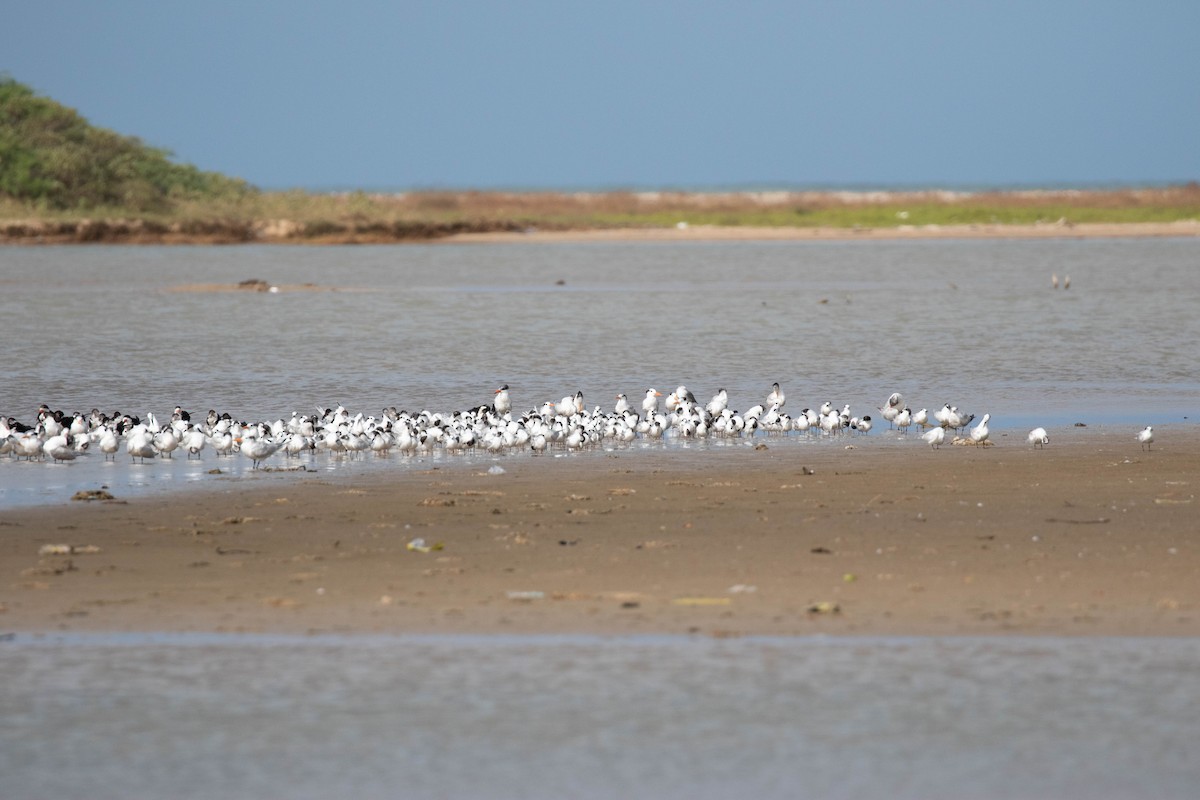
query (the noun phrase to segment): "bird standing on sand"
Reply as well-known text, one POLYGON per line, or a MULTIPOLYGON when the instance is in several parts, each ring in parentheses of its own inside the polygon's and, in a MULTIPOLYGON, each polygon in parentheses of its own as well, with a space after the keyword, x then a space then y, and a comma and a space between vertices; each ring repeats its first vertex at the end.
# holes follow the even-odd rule
POLYGON ((981 444, 987 440, 989 436, 989 431, 987 424, 990 419, 990 414, 985 413, 981 421, 975 427, 971 429, 969 434, 971 441, 977 444, 981 444))
POLYGON ((1149 450, 1150 446, 1154 439, 1152 426, 1148 426, 1138 434, 1136 438, 1144 450, 1149 450))
POLYGON ((1042 426, 1032 430, 1028 435, 1028 440, 1031 445, 1036 448, 1043 448, 1049 441, 1046 430, 1042 426))
POLYGON ((931 445, 932 448, 937 449, 944 442, 945 436, 945 428, 941 427, 934 427, 922 435, 923 440, 931 445))

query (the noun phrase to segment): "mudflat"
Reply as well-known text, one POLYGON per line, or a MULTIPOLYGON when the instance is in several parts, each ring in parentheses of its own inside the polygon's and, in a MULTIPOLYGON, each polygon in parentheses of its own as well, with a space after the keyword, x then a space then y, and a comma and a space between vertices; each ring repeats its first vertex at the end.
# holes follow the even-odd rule
POLYGON ((12 510, 0 514, 0 631, 152 631, 382 633, 529 633, 756 635, 1200 635, 1200 506, 1194 497, 1200 468, 1200 436, 1185 425, 1161 431, 1151 451, 1142 450, 1129 431, 1089 429, 1035 451, 1016 432, 991 446, 872 446, 869 437, 797 447, 772 441, 682 457, 672 450, 505 457, 498 475, 474 460, 427 468, 415 464, 366 475, 294 472, 279 480, 213 482, 213 490, 12 510))
POLYGON ((1200 237, 1200 220, 1183 220, 1174 222, 1130 223, 1078 223, 933 225, 882 227, 786 227, 687 225, 683 224, 673 227, 616 228, 604 229, 497 231, 458 233, 444 240, 460 243, 503 243, 507 242, 556 243, 667 241, 675 242, 698 241, 871 241, 968 239, 1135 238, 1200 237))

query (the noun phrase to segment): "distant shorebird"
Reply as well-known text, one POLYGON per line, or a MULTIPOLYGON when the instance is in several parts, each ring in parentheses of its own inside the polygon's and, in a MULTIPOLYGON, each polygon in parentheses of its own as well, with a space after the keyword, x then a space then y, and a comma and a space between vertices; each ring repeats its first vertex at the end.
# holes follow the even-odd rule
POLYGON ((979 445, 988 439, 990 433, 987 424, 990 419, 990 414, 985 413, 981 421, 975 427, 971 429, 969 435, 971 440, 979 445))
POLYGON ((782 409, 786 400, 784 392, 780 389, 780 384, 777 382, 772 384, 772 389, 767 398, 766 404, 768 407, 773 406, 782 409))
POLYGON ((495 396, 493 406, 496 413, 501 416, 511 411, 512 403, 509 393, 509 388, 506 383, 495 391, 495 396))
POLYGON ((1031 445, 1036 448, 1042 448, 1049 440, 1046 430, 1042 426, 1032 430, 1028 435, 1028 440, 1031 445))
POLYGON ((944 443, 945 437, 945 428, 941 427, 933 427, 921 437, 934 448, 937 449, 944 443))
POLYGON ((1142 445, 1142 449, 1149 450, 1154 438, 1152 426, 1148 426, 1137 435, 1137 441, 1142 445))

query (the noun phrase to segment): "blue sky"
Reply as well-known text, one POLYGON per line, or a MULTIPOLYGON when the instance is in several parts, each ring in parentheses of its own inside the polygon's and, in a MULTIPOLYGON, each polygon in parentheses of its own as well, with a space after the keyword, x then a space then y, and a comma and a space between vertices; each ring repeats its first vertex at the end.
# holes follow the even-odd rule
POLYGON ((6 9, 0 39, 0 70, 77 110, 93 122, 170 150, 182 161, 242 177, 264 188, 688 188, 874 186, 1022 186, 1171 183, 1200 179, 1200 1, 1060 2, 805 1, 781 2, 382 2, 71 2, 19 0, 6 9))

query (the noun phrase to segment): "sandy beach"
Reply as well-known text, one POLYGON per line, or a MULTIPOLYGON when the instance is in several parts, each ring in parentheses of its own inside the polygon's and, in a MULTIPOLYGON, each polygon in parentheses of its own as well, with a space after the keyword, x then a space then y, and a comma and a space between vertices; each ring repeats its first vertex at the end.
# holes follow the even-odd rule
POLYGON ((1147 238, 1200 236, 1200 221, 1186 220, 1166 223, 1079 223, 1051 222, 1043 224, 945 225, 846 228, 838 227, 770 227, 695 225, 683 224, 667 228, 621 228, 559 231, 530 230, 522 232, 503 231, 455 234, 442 241, 461 243, 482 243, 525 242, 566 243, 627 241, 631 242, 742 241, 881 241, 907 240, 1095 238, 1147 238))
POLYGON ((1199 436, 1185 428, 1164 436, 1146 453, 1126 431, 1091 429, 1037 451, 1015 432, 993 446, 875 447, 863 440, 796 449, 762 438, 763 447, 734 448, 684 460, 670 451, 505 457, 498 475, 475 463, 337 476, 290 472, 284 480, 213 483, 214 490, 17 510, 0 514, 0 630, 279 632, 696 634, 717 637, 751 635, 1200 635, 1200 545, 1197 535, 1194 475, 1200 474, 1199 436))
POLYGON ((1073 223, 1063 220, 1029 224, 908 225, 876 227, 712 225, 688 224, 685 219, 672 226, 554 229, 522 228, 513 223, 414 226, 397 231, 350 227, 317 235, 302 235, 303 225, 292 220, 265 220, 228 224, 214 223, 186 229, 159 225, 146 225, 136 220, 109 220, 54 223, 33 219, 0 222, 0 245, 105 244, 182 245, 240 244, 298 244, 319 245, 422 243, 528 243, 778 241, 882 241, 911 240, 1200 237, 1200 221, 1192 219, 1173 222, 1127 223, 1073 223))

